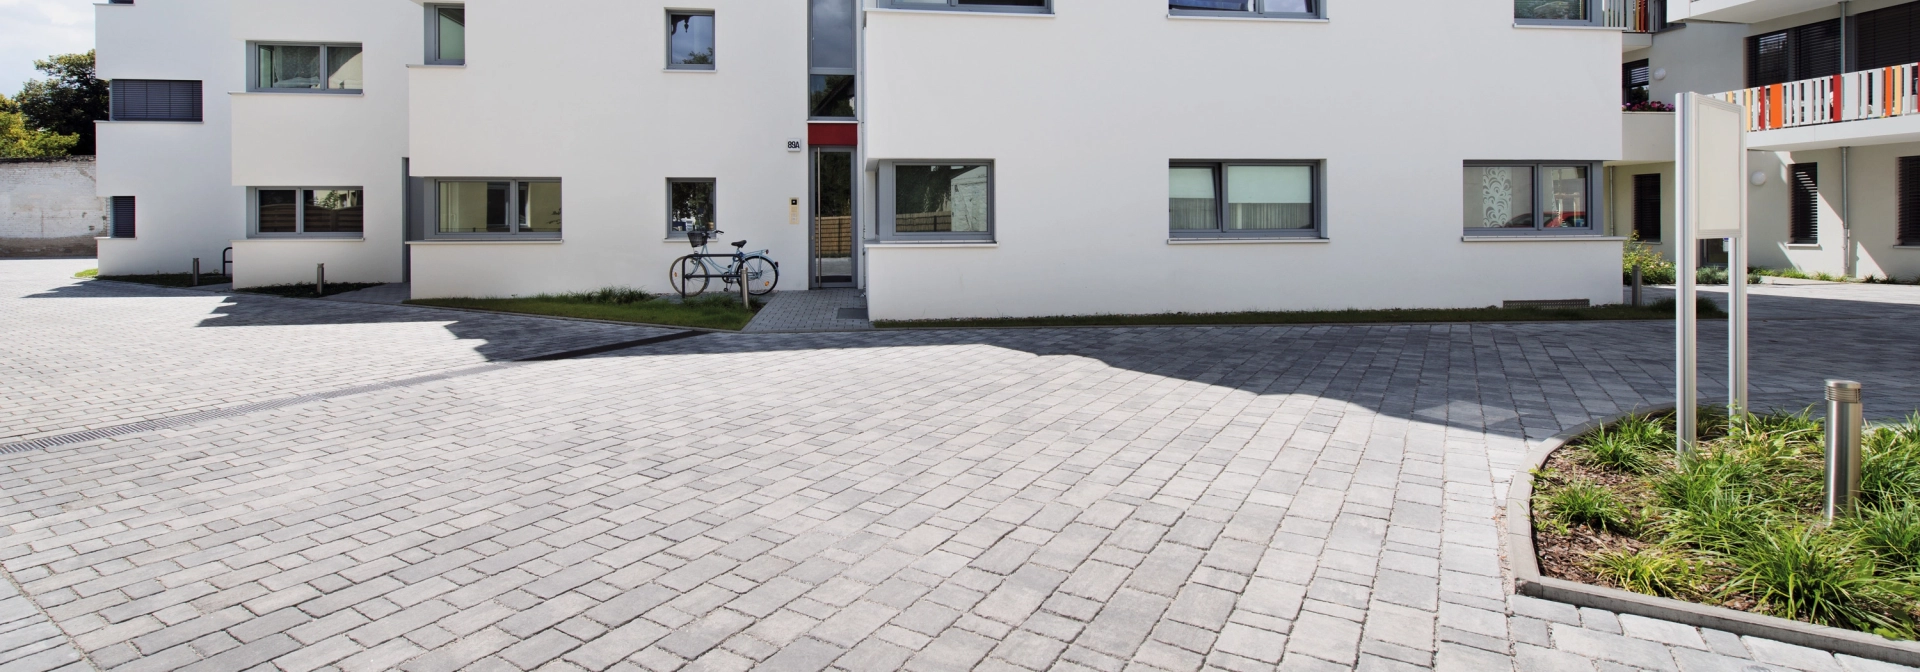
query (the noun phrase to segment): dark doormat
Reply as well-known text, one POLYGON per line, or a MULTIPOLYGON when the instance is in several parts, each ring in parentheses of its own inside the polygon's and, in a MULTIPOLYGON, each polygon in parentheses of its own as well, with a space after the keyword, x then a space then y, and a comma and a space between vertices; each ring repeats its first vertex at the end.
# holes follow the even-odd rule
POLYGON ((863 307, 847 307, 838 309, 837 314, 837 319, 846 320, 868 320, 868 309, 863 307))

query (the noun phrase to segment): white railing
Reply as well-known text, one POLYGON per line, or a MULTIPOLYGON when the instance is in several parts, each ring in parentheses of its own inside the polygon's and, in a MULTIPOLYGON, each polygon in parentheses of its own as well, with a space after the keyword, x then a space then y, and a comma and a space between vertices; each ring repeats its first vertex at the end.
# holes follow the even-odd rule
POLYGON ((1907 64, 1722 93, 1714 97, 1745 106, 1749 131, 1759 131, 1851 121, 1920 114, 1920 64, 1907 64))
POLYGON ((1624 29, 1629 32, 1655 32, 1665 27, 1665 0, 1602 0, 1601 13, 1605 26, 1624 29))

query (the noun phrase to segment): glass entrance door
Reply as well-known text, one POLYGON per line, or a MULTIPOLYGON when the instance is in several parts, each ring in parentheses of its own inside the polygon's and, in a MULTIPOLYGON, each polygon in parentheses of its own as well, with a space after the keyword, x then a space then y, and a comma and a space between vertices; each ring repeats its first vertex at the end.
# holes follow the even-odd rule
POLYGON ((855 287, 855 258, 857 229, 854 219, 854 153, 851 148, 813 148, 812 175, 813 195, 810 238, 812 251, 810 285, 814 288, 855 287))

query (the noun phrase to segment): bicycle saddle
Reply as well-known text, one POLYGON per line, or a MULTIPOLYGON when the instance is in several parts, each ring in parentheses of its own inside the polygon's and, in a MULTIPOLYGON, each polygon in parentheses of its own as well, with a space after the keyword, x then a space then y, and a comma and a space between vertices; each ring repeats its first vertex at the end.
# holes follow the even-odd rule
POLYGON ((738 248, 744 248, 748 241, 743 240, 731 243, 732 246, 738 248))

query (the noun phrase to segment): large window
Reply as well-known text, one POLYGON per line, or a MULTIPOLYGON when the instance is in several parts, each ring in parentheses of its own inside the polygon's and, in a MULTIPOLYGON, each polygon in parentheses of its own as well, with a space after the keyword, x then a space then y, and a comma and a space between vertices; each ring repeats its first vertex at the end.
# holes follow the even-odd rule
POLYGON ((1170 234, 1177 238, 1223 237, 1228 238, 1283 236, 1311 237, 1320 235, 1320 189, 1317 163, 1292 162, 1284 163, 1218 163, 1174 162, 1170 168, 1170 234))
POLYGON ((1789 171, 1790 179, 1790 244, 1818 244, 1819 222, 1819 193, 1818 164, 1791 164, 1789 171))
POLYGON ((1899 244, 1905 246, 1920 246, 1920 156, 1899 157, 1897 165, 1897 215, 1899 244))
POLYGON ((1516 23, 1550 25, 1560 24, 1567 25, 1585 25, 1593 23, 1597 13, 1593 5, 1598 0, 1514 0, 1514 18, 1516 23))
POLYGON ((1536 233, 1581 234, 1592 233, 1596 202, 1593 176, 1596 166, 1591 163, 1547 163, 1489 162, 1466 164, 1463 173, 1463 221, 1467 235, 1510 235, 1536 233))
POLYGON ((809 95, 809 117, 814 118, 852 118, 856 116, 856 23, 855 0, 810 0, 809 95))
POLYGON ((426 63, 439 65, 463 65, 465 61, 465 14, 464 5, 428 4, 427 9, 427 46, 426 63))
POLYGON ((993 171, 991 163, 956 161, 952 162, 895 162, 881 170, 882 236, 897 240, 960 241, 991 241, 993 237, 993 171))
POLYGON ((355 44, 279 44, 253 43, 250 61, 251 76, 248 90, 261 91, 359 93, 363 88, 363 62, 361 45, 355 44))
POLYGON ((358 237, 364 230, 364 194, 360 188, 289 188, 262 187, 253 189, 253 233, 263 236, 292 235, 334 236, 358 237))
POLYGON ((881 0, 883 6, 902 9, 933 9, 967 11, 1013 12, 1022 13, 1051 13, 1051 0, 881 0))
POLYGON ((202 122, 202 82, 189 80, 147 80, 115 79, 110 84, 110 116, 113 121, 159 121, 202 122))
POLYGON ((137 231, 136 221, 137 209, 136 196, 114 196, 110 198, 109 227, 109 237, 118 238, 135 238, 137 231))
POLYGON ((668 181, 669 202, 668 236, 683 236, 691 230, 712 231, 717 227, 716 207, 717 180, 705 178, 673 178, 668 181))
POLYGON ((481 235, 520 235, 536 237, 558 237, 562 231, 562 186, 558 180, 524 180, 468 181, 442 180, 437 183, 436 216, 437 221, 436 234, 446 236, 481 235))
POLYGON ((714 70, 716 63, 715 38, 715 15, 709 12, 705 13, 681 11, 670 11, 668 15, 668 45, 667 68, 687 70, 714 70))
POLYGON ((1647 58, 1623 64, 1622 69, 1622 105, 1628 105, 1647 102, 1651 99, 1650 93, 1651 71, 1650 62, 1647 58))
POLYGON ((1633 175, 1632 186, 1632 201, 1633 205, 1632 222, 1633 231, 1638 239, 1644 242, 1659 242, 1662 238, 1662 219, 1664 211, 1662 188, 1662 176, 1658 173, 1633 175))
POLYGON ((1320 18, 1321 0, 1169 0, 1169 12, 1174 15, 1227 16, 1237 15, 1276 18, 1320 18))
POLYGON ((1747 38, 1747 86, 1755 87, 1840 74, 1844 69, 1841 45, 1841 26, 1839 18, 1817 23, 1804 25, 1747 38))
POLYGON ((1862 13, 1853 18, 1848 33, 1848 41, 1853 53, 1848 71, 1868 70, 1920 61, 1920 2, 1908 2, 1899 5, 1862 13))

